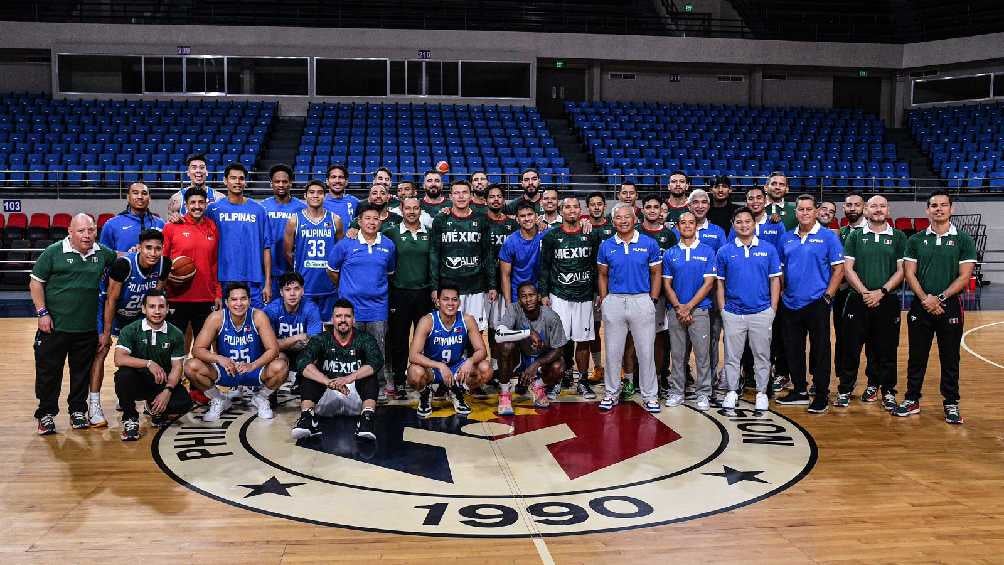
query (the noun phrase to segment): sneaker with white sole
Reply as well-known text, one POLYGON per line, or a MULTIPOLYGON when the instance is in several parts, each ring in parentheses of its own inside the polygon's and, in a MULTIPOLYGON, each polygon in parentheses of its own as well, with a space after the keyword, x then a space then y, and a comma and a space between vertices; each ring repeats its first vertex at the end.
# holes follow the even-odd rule
POLYGON ((79 411, 81 412, 74 412, 70 413, 70 423, 72 429, 85 429, 89 428, 89 422, 87 416, 85 412, 79 411))
POLYGON ((419 400, 416 412, 418 418, 423 419, 430 417, 433 411, 431 403, 431 399, 433 391, 431 387, 429 386, 419 391, 419 400))
POLYGON ((757 392, 755 399, 755 410, 760 411, 767 411, 769 408, 769 400, 767 394, 763 392, 757 392))
POLYGON ((92 401, 94 400, 88 402, 88 408, 89 422, 91 427, 106 427, 108 424, 103 412, 100 400, 92 401))
POLYGON ((644 402, 644 407, 648 412, 653 413, 657 413, 661 412, 661 405, 657 398, 656 399, 648 400, 644 402))
POLYGON ((550 407, 550 400, 545 385, 534 385, 532 388, 535 408, 544 409, 550 407))
POLYGON ((833 406, 839 408, 845 408, 849 406, 851 397, 850 393, 838 393, 834 399, 832 403, 833 406))
POLYGON ((301 414, 291 431, 291 434, 294 440, 298 440, 319 435, 321 434, 316 416, 312 410, 303 410, 301 414))
POLYGON ((510 416, 514 415, 514 410, 512 404, 512 396, 511 392, 501 392, 498 397, 498 407, 497 414, 500 416, 510 416))
POLYGON ((890 412, 895 411, 898 405, 895 395, 891 393, 887 393, 883 395, 882 402, 883 409, 890 412))
POLYGON ((553 402, 557 400, 560 395, 562 388, 562 384, 559 380, 559 382, 552 386, 548 387, 546 395, 549 401, 553 402))
POLYGON ((964 423, 964 418, 962 417, 957 404, 944 404, 945 421, 950 424, 960 425, 964 423))
POLYGON ((464 391, 459 386, 455 386, 450 389, 455 413, 459 415, 467 415, 471 413, 471 409, 465 399, 464 391))
POLYGON ((594 400, 597 396, 592 387, 585 379, 581 379, 576 385, 576 393, 585 399, 590 400, 594 400))
POLYGON ((696 408, 700 411, 706 411, 710 409, 710 400, 708 396, 704 395, 699 395, 696 402, 696 408))
POLYGON ((667 407, 673 407, 680 406, 684 401, 684 396, 680 394, 676 393, 670 393, 664 402, 667 407))
POLYGON ((736 408, 737 403, 739 396, 736 391, 730 391, 726 393, 726 394, 722 402, 722 408, 731 410, 736 408))
POLYGON ((224 412, 225 412, 232 406, 232 401, 227 397, 220 398, 210 398, 209 409, 203 414, 202 418, 204 422, 215 422, 219 420, 224 412))
POLYGON ((267 397, 263 397, 259 394, 254 394, 251 399, 251 403, 257 410, 258 417, 265 419, 273 419, 274 414, 267 397))
POLYGON ((619 396, 606 395, 597 406, 600 411, 606 412, 611 410, 618 404, 620 400, 619 396))
POLYGON ((130 419, 122 421, 122 431, 120 437, 121 441, 137 441, 140 437, 140 427, 138 419, 130 419))

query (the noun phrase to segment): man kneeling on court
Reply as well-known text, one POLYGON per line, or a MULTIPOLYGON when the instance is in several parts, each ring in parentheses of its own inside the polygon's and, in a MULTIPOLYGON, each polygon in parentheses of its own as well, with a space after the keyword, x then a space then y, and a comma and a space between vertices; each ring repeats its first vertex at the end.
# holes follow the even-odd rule
POLYGON ((498 410, 498 415, 513 415, 510 378, 516 374, 520 385, 532 386, 535 408, 547 408, 550 403, 545 392, 561 379, 565 368, 562 349, 567 341, 561 320, 553 310, 541 304, 539 294, 533 283, 526 282, 517 287, 518 301, 509 305, 495 334, 496 341, 499 345, 501 389, 498 410), (520 362, 517 367, 517 354, 520 362))
POLYGON ((178 328, 165 321, 168 311, 168 304, 164 290, 152 289, 142 298, 142 311, 145 318, 129 323, 119 331, 119 340, 114 351, 114 361, 118 369, 115 375, 115 388, 123 412, 121 439, 125 441, 137 441, 140 436, 139 415, 134 404, 142 399, 148 402, 153 425, 160 426, 171 422, 166 416, 182 414, 190 410, 192 402, 187 390, 180 384, 185 348, 184 336, 178 328))
POLYGON ((438 290, 438 309, 422 317, 416 327, 410 348, 409 357, 410 365, 407 372, 407 380, 412 388, 419 391, 418 418, 428 418, 432 413, 431 397, 432 391, 431 384, 448 386, 452 394, 455 413, 462 415, 470 414, 471 410, 464 399, 464 389, 471 390, 481 386, 491 378, 492 370, 487 358, 487 353, 477 322, 473 316, 460 313, 460 292, 458 287, 444 284, 438 290), (467 359, 463 353, 471 349, 474 353, 467 359))
POLYGON ((261 418, 270 419, 274 416, 268 398, 286 379, 288 372, 287 362, 279 357, 279 346, 267 315, 262 311, 250 306, 250 289, 245 282, 228 283, 224 290, 225 308, 209 315, 193 346, 193 357, 185 363, 185 373, 194 388, 204 392, 210 400, 210 407, 203 417, 204 422, 218 421, 223 413, 231 406, 231 400, 219 390, 218 386, 233 388, 240 386, 260 387, 251 400, 261 418))
POLYGON ((299 356, 298 371, 301 376, 301 415, 292 429, 292 437, 297 440, 322 434, 316 417, 329 417, 338 415, 361 416, 357 425, 356 437, 375 440, 375 413, 378 391, 377 373, 383 368, 384 361, 380 346, 372 335, 354 329, 355 320, 352 303, 345 299, 339 299, 333 304, 333 332, 323 332, 311 337, 306 348, 299 356))

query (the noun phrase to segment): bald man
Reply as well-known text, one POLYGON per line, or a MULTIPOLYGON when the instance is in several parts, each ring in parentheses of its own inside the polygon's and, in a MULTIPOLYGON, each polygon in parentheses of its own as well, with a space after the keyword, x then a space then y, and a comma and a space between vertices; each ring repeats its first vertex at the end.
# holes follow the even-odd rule
POLYGON ((99 282, 117 257, 115 251, 96 243, 96 224, 89 215, 80 213, 72 219, 66 238, 47 247, 39 257, 31 272, 29 287, 38 322, 34 348, 36 374, 35 391, 39 402, 35 414, 38 424, 37 431, 40 436, 56 433, 54 418, 57 413, 64 364, 69 360, 70 390, 68 400, 71 427, 78 429, 89 427, 86 402, 91 367, 98 344, 97 322, 99 282))

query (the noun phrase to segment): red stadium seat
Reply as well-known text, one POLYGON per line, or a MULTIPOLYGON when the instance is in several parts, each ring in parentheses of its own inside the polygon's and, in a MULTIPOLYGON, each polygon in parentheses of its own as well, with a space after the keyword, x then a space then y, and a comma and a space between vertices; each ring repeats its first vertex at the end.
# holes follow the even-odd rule
POLYGON ((27 230, 28 222, 28 218, 26 214, 19 212, 15 213, 11 213, 8 218, 7 223, 3 230, 5 240, 24 239, 27 230))
POLYGON ((840 225, 840 224, 836 219, 832 219, 834 220, 831 220, 827 227, 830 229, 839 229, 840 225))
POLYGON ((925 230, 929 227, 930 223, 929 218, 923 217, 925 218, 914 218, 914 229, 919 232, 925 230))
POLYGON ((28 225, 28 237, 32 240, 44 239, 49 237, 49 233, 51 226, 51 217, 46 213, 33 213, 30 218, 28 225))
POLYGON ((2 231, 5 226, 6 221, 6 217, 1 213, 0 214, 0 232, 2 232, 2 231))
POLYGON ((849 224, 849 220, 845 217, 841 218, 839 222, 840 227, 843 227, 848 225, 849 224))
POLYGON ((902 218, 896 218, 894 224, 894 228, 903 231, 913 231, 913 218, 900 217, 902 218))
POLYGON ((97 226, 99 231, 101 230, 106 222, 115 216, 115 214, 107 213, 103 213, 98 216, 97 222, 97 226))
POLYGON ((52 219, 52 225, 50 231, 50 239, 61 239, 67 235, 69 226, 72 219, 72 215, 65 213, 56 213, 52 219))

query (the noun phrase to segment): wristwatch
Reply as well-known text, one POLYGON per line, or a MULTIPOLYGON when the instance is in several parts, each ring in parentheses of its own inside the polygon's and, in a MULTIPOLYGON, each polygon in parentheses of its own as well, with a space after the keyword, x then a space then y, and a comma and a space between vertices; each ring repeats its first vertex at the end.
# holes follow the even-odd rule
POLYGON ((36 312, 37 317, 40 318, 49 315, 49 310, 45 307, 39 308, 36 312))
POLYGON ((175 386, 169 385, 167 385, 163 388, 166 390, 172 393, 174 392, 175 386))
POLYGON ((823 297, 827 304, 832 304, 833 298, 832 296, 828 294, 824 294, 823 297))
POLYGON ((878 290, 884 295, 888 295, 890 291, 885 287, 883 286, 878 290))
POLYGON ((938 300, 943 303, 947 301, 947 298, 945 294, 943 293, 939 293, 941 294, 937 295, 938 300))

